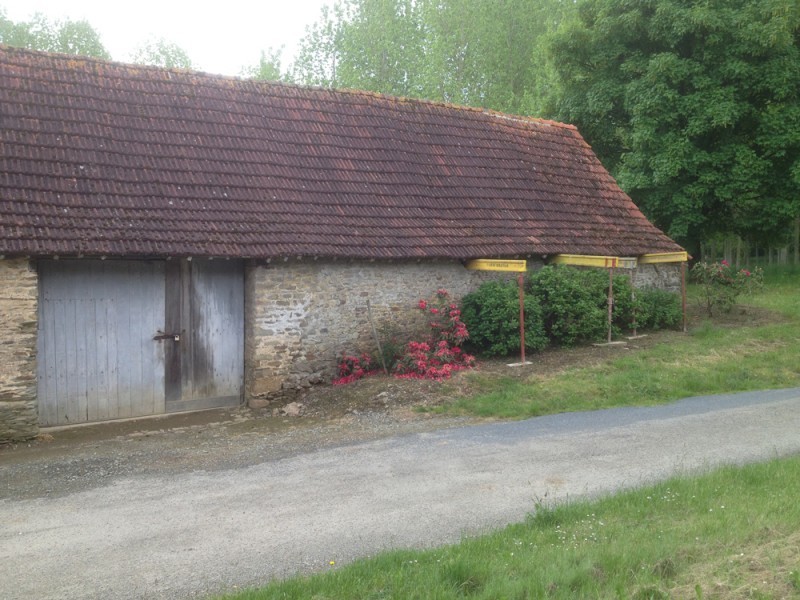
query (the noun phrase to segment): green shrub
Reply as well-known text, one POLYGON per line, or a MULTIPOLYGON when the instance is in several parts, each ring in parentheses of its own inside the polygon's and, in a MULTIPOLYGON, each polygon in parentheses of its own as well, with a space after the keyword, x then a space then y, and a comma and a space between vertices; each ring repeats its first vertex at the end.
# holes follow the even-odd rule
POLYGON ((528 284, 529 293, 537 298, 542 308, 543 323, 546 334, 554 343, 567 346, 586 341, 596 341, 604 338, 607 331, 607 295, 608 275, 606 271, 547 266, 529 275, 528 284))
MULTIPOLYGON (((483 284, 475 291, 462 298, 462 318, 470 333, 469 345, 482 354, 488 356, 504 356, 518 351, 520 347, 519 324, 519 296, 518 287, 515 282, 490 281, 483 284)), ((525 344, 526 350, 536 351, 544 348, 549 343, 543 328, 541 308, 536 298, 527 293, 524 301, 525 315, 525 344)))
MULTIPOLYGON (((608 337, 608 294, 609 276, 606 270, 582 269, 565 266, 547 266, 532 274, 528 281, 528 288, 531 294, 537 297, 541 306, 545 331, 549 339, 556 344, 567 346, 579 343, 602 341, 608 337)), ((677 295, 659 290, 637 290, 635 302, 632 296, 632 290, 629 276, 623 273, 614 275, 614 303, 612 315, 612 337, 633 329, 634 310, 638 329, 656 329, 675 326, 681 319, 681 311, 677 295)))
POLYGON ((636 291, 636 321, 638 330, 652 330, 667 329, 676 327, 682 322, 682 309, 680 296, 676 293, 653 288, 643 288, 636 291))
MULTIPOLYGON (((526 349, 540 350, 550 342, 564 346, 606 340, 608 332, 608 292, 609 276, 606 270, 576 268, 565 266, 547 266, 528 276, 525 305, 526 315, 526 349)), ((470 344, 476 351, 488 356, 506 355, 517 351, 519 344, 518 289, 514 282, 494 282, 484 283, 478 290, 464 297, 462 304, 462 317, 470 332, 470 344)), ((612 317, 612 337, 632 330, 635 315, 638 330, 654 330, 676 326, 681 321, 681 309, 678 295, 657 289, 637 289, 634 301, 629 275, 623 272, 614 276, 614 303, 612 317)))

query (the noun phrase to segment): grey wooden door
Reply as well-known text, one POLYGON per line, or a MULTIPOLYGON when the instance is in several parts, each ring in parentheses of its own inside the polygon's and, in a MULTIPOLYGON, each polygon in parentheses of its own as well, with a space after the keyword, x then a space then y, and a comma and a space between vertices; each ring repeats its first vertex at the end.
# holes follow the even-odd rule
POLYGON ((61 260, 39 262, 40 286, 38 360, 38 400, 41 425, 57 425, 107 420, 238 404, 243 394, 243 271, 241 263, 225 261, 137 261, 61 260))
POLYGON ((240 262, 196 260, 168 261, 166 275, 165 361, 166 365, 165 394, 167 412, 236 405, 241 401, 243 390, 243 325, 244 299, 243 270, 240 262))
POLYGON ((59 260, 39 262, 40 288, 38 352, 37 356, 39 417, 41 425, 62 425, 164 413, 164 352, 152 339, 154 331, 162 326, 165 304, 163 261, 59 260))

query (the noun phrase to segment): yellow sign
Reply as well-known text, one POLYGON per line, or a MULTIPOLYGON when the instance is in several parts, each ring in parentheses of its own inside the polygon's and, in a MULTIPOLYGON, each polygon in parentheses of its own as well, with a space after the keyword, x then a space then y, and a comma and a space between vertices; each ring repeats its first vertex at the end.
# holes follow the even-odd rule
POLYGON ((466 265, 466 269, 477 270, 516 272, 525 272, 527 269, 526 260, 513 260, 491 259, 477 259, 469 261, 466 265))

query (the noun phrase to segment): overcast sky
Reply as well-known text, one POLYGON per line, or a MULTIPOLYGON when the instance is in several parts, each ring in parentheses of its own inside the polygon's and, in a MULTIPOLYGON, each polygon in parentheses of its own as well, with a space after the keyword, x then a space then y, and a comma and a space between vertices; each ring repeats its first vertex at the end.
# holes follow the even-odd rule
POLYGON ((215 1, 161 0, 0 0, 0 5, 12 21, 28 20, 37 11, 52 19, 87 20, 101 36, 102 42, 115 60, 127 61, 136 47, 147 41, 149 37, 163 37, 184 49, 198 70, 237 76, 244 65, 254 65, 258 62, 261 50, 285 45, 284 68, 289 62, 307 25, 317 20, 321 7, 331 0, 219 0, 215 1))

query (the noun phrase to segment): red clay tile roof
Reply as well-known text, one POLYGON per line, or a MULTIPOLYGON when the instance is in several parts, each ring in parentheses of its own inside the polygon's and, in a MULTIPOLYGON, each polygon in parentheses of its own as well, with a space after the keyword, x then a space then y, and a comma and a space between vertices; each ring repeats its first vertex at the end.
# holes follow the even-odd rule
POLYGON ((309 255, 370 258, 501 257, 563 253, 629 255, 680 250, 678 245, 649 223, 601 165, 575 128, 562 124, 440 104, 357 92, 317 89, 129 65, 0 47, 0 255, 61 255, 267 257, 309 255))

